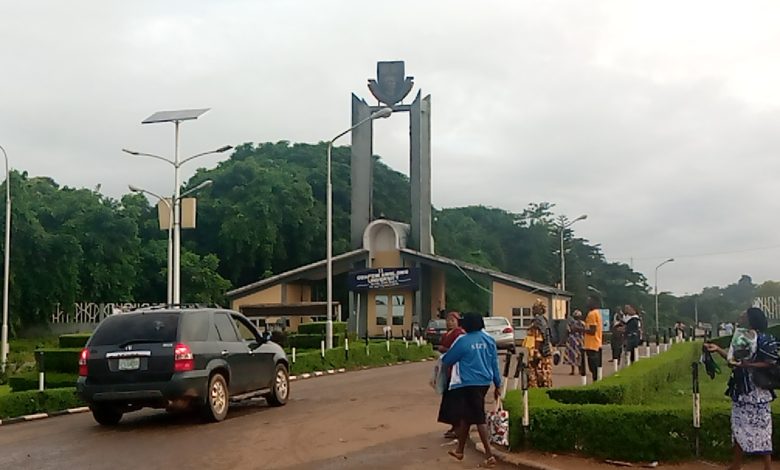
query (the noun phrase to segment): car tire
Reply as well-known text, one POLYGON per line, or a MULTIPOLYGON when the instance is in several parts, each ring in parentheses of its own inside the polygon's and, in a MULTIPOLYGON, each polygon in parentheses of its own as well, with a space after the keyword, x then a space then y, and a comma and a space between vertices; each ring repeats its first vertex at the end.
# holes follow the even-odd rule
POLYGON ((266 401, 272 406, 281 406, 285 405, 288 399, 290 390, 289 383, 289 374, 286 366, 280 363, 276 365, 272 386, 272 390, 269 394, 265 395, 266 401))
POLYGON ((93 405, 91 408, 94 420, 101 425, 106 426, 114 426, 118 424, 123 416, 123 412, 114 406, 106 405, 93 405))
POLYGON ((226 379, 221 373, 215 373, 210 377, 206 394, 205 405, 203 409, 203 416, 206 421, 211 422, 218 422, 224 420, 228 413, 230 397, 226 379))

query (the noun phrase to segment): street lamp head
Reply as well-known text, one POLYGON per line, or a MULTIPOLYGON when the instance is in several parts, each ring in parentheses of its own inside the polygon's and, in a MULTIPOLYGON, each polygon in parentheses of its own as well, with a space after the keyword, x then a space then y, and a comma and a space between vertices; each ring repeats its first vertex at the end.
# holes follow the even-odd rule
POLYGON ((669 258, 666 262, 668 263, 669 262, 673 262, 676 260, 673 258, 669 258))
POLYGON ((124 148, 123 147, 122 151, 131 155, 137 156, 140 155, 140 152, 135 151, 124 148))
POLYGON ((391 108, 387 107, 385 107, 371 114, 370 118, 372 119, 385 118, 389 117, 392 113, 393 112, 391 108))
POLYGON ((584 214, 576 218, 573 222, 577 222, 578 221, 587 219, 587 214, 584 214))
POLYGON ((203 188, 207 187, 213 184, 213 181, 211 180, 205 180, 194 188, 193 187, 193 191, 199 190, 203 188))
POLYGON ((233 146, 229 145, 224 145, 226 146, 221 147, 214 152, 217 153, 222 153, 229 150, 233 149, 233 146))
POLYGON ((129 186, 128 184, 128 189, 132 192, 138 193, 142 193, 143 191, 144 190, 140 188, 131 184, 129 186))

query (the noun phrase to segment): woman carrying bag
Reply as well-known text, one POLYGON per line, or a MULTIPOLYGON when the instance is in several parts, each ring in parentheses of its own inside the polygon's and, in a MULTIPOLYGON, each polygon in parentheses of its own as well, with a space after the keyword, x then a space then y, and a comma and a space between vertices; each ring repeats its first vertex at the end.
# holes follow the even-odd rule
POLYGON ((772 438, 772 418, 770 405, 776 396, 770 385, 763 380, 768 372, 776 370, 779 361, 777 340, 766 332, 768 325, 767 319, 763 311, 757 308, 750 308, 739 317, 739 327, 735 333, 728 352, 713 343, 705 343, 705 347, 708 351, 717 353, 727 360, 732 370, 726 393, 732 400, 731 422, 733 449, 733 459, 729 470, 737 470, 742 468, 743 453, 762 455, 764 470, 771 470, 772 438))
MULTIPOLYGON (((466 333, 460 326, 461 317, 458 311, 452 311, 447 314, 446 319, 447 332, 442 336, 438 350, 442 354, 447 352, 458 337, 466 333)), ((446 382, 443 388, 442 399, 440 404, 439 415, 441 416, 445 400, 445 396, 448 392, 450 376, 451 376, 451 367, 446 367, 446 382)), ((445 432, 444 437, 450 439, 455 439, 456 437, 454 426, 452 426, 447 432, 445 432)))

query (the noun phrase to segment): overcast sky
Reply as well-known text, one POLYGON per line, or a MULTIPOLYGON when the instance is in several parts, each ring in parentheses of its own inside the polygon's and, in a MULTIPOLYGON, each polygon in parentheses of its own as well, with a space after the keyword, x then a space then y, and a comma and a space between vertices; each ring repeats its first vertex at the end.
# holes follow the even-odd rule
MULTIPOLYGON (((168 155, 172 154, 173 125, 140 125, 140 121, 156 110, 212 107, 200 120, 182 125, 182 156, 230 144, 272 141, 314 142, 326 140, 349 126, 351 91, 371 101, 365 80, 375 77, 377 60, 406 60, 406 73, 415 77, 415 88, 432 95, 433 202, 438 208, 482 204, 519 212, 530 202, 550 201, 571 219, 586 212, 588 219, 575 225, 577 235, 601 244, 608 259, 630 262, 653 282, 654 267, 670 256, 677 260, 661 269, 659 288, 681 294, 736 281, 743 272, 758 282, 778 278, 780 162, 780 2, 658 1, 393 1, 78 1, 4 2, 0 9, 0 144, 7 149, 13 168, 53 177, 62 185, 96 187, 117 198, 130 183, 168 194, 173 186, 172 170, 161 162, 123 156, 121 147, 168 155)), ((391 166, 408 174, 408 116, 399 114, 376 124, 375 151, 391 166)), ((199 166, 214 166, 219 157, 206 157, 186 169, 186 178, 199 166)))

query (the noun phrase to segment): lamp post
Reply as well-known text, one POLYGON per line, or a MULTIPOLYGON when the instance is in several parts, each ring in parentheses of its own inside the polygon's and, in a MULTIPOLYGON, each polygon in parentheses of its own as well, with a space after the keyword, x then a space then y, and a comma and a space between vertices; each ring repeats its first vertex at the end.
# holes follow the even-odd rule
POLYGON ((564 241, 564 237, 565 229, 569 227, 575 223, 579 221, 587 219, 587 215, 584 214, 567 223, 564 215, 559 218, 560 222, 559 226, 560 228, 560 251, 561 273, 561 290, 565 291, 566 287, 565 282, 565 264, 564 241))
POLYGON ((4 148, 0 146, 5 162, 6 184, 5 244, 4 245, 4 264, 2 322, 2 329, 0 335, 0 355, 2 356, 0 362, 0 369, 5 373, 7 362, 7 358, 9 350, 8 345, 8 332, 9 278, 10 256, 10 234, 11 212, 10 183, 10 173, 7 154, 4 148))
POLYGON ((194 120, 209 110, 209 108, 195 109, 156 112, 141 122, 145 124, 172 122, 175 126, 174 160, 156 155, 123 149, 123 151, 135 156, 143 156, 157 159, 170 164, 174 167, 174 191, 172 212, 173 216, 172 247, 173 286, 172 299, 172 304, 176 305, 180 304, 180 252, 181 238, 180 229, 181 215, 180 200, 181 196, 180 191, 181 182, 179 169, 184 164, 194 159, 207 155, 219 153, 232 149, 232 146, 227 145, 212 151, 200 153, 181 160, 179 156, 179 145, 180 123, 189 120, 194 120))
MULTIPOLYGON (((173 206, 169 200, 155 193, 133 185, 129 185, 128 187, 131 192, 149 195, 156 198, 167 206, 169 214, 169 221, 167 230, 168 234, 168 258, 167 281, 167 304, 173 304, 173 278, 172 267, 173 263, 172 236, 173 206)), ((207 180, 179 195, 179 199, 183 199, 186 196, 212 184, 213 180, 207 180)))
POLYGON ((655 271, 654 287, 655 293, 655 324, 657 330, 659 327, 659 319, 658 296, 658 272, 659 268, 668 263, 675 262, 674 258, 670 258, 656 266, 655 271))
POLYGON ((327 173, 326 204, 327 208, 326 237, 326 260, 327 270, 326 281, 327 285, 326 328, 326 347, 331 350, 333 346, 333 340, 332 303, 333 299, 332 238, 333 195, 332 184, 332 149, 335 141, 360 126, 368 122, 378 118, 388 118, 392 113, 392 108, 384 107, 373 113, 366 118, 358 122, 348 129, 337 135, 327 143, 327 173))

